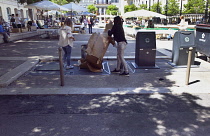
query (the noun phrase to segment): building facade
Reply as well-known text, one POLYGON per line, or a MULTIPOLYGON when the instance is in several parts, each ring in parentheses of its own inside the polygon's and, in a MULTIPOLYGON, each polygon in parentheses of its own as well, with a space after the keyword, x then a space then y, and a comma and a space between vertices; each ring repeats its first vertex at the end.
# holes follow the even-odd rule
MULTIPOLYGON (((166 0, 81 0, 79 4, 81 6, 86 7, 93 4, 98 8, 98 10, 96 14, 101 15, 105 15, 107 7, 112 4, 112 5, 116 5, 116 8, 117 6, 119 10, 119 14, 124 14, 124 5, 126 5, 135 4, 138 8, 140 4, 147 4, 148 6, 148 7, 153 5, 153 4, 158 2, 158 1, 162 3, 162 6, 166 5, 166 0)), ((2 16, 6 22, 10 20, 10 15, 12 14, 16 14, 18 13, 21 18, 29 18, 29 13, 28 8, 24 8, 24 5, 22 5, 17 2, 19 0, 0 0, 0 16, 2 16)), ((32 9, 33 17, 30 17, 30 18, 35 20, 40 17, 39 16, 41 13, 41 11, 32 9)), ((177 0, 177 2, 181 5, 179 6, 186 4, 188 0, 177 0)))
POLYGON ((0 0, 0 16, 2 16, 5 21, 9 22, 10 18, 10 15, 13 14, 20 14, 18 15, 22 18, 28 18, 28 8, 24 8, 24 5, 19 4, 17 1, 18 0, 0 0))
MULTIPOLYGON (((129 4, 133 4, 138 7, 140 6, 138 5, 145 4, 147 5, 147 7, 151 6, 155 3, 156 3, 160 2, 162 7, 164 7, 166 4, 168 0, 127 0, 131 3, 129 4)), ((185 3, 186 5, 188 1, 189 0, 177 0, 177 4, 178 2, 180 7, 182 6, 182 10, 183 8, 185 3)))
MULTIPOLYGON (((106 10, 107 8, 110 4, 115 5, 118 7, 120 15, 121 14, 125 13, 124 12, 124 5, 129 5, 133 4, 138 7, 142 4, 146 4, 148 8, 154 4, 160 2, 162 7, 164 7, 166 4, 168 0, 81 0, 79 4, 80 6, 87 7, 89 5, 94 4, 98 9, 97 15, 98 13, 98 15, 102 15, 106 14, 106 10)), ((187 4, 188 0, 177 0, 177 4, 178 2, 180 7, 182 6, 182 10, 184 8, 184 4, 187 4)))
POLYGON ((99 15, 104 15, 106 14, 106 10, 108 6, 112 4, 117 6, 119 10, 119 12, 121 12, 120 8, 121 6, 120 1, 125 1, 123 0, 81 0, 79 3, 79 5, 87 8, 88 5, 90 5, 94 4, 95 7, 99 9, 98 10, 96 14, 99 15))

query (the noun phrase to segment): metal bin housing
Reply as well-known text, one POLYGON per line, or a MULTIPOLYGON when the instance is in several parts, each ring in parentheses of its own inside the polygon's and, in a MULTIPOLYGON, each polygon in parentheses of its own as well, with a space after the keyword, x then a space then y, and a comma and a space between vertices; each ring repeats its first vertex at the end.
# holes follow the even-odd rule
POLYGON ((138 32, 136 37, 136 41, 135 56, 135 60, 136 68, 157 68, 155 64, 156 54, 156 37, 155 32, 138 32))
POLYGON ((194 64, 195 54, 195 36, 194 31, 177 31, 174 36, 173 41, 172 58, 172 64, 176 66, 178 66, 187 65, 188 57, 188 53, 189 47, 193 47, 191 62, 192 66, 194 64))

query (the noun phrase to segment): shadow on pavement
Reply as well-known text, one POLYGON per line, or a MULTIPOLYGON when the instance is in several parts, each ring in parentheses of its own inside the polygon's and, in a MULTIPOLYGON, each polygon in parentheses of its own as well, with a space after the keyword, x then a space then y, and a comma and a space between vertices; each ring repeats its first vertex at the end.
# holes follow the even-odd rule
POLYGON ((0 96, 1 118, 6 115, 9 116, 19 116, 15 118, 10 117, 10 121, 8 122, 7 118, 1 119, 1 127, 2 128, 1 134, 9 134, 11 135, 15 133, 21 135, 47 135, 45 136, 59 135, 66 136, 70 134, 77 135, 98 135, 103 136, 108 135, 123 136, 121 135, 137 136, 141 135, 152 136, 174 135, 187 136, 187 135, 194 136, 201 135, 206 136, 210 133, 209 124, 210 124, 209 115, 210 107, 198 102, 205 97, 199 96, 184 93, 183 95, 159 94, 129 95, 56 95, 38 96, 34 95, 30 96, 26 95, 20 96, 0 96), (13 127, 13 131, 10 131, 10 127, 13 127), (29 117, 33 115, 33 119, 29 117), (19 122, 16 124, 13 122, 19 122), (36 128, 39 131, 35 131, 36 128))

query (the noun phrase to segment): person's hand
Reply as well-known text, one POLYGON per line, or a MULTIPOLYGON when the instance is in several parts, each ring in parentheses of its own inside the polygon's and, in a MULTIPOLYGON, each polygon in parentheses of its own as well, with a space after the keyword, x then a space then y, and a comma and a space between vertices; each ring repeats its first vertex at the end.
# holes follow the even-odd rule
POLYGON ((70 40, 71 38, 74 42, 75 40, 75 38, 74 37, 70 37, 70 40))
POLYGON ((117 44, 118 45, 116 41, 114 41, 113 47, 117 48, 117 44))

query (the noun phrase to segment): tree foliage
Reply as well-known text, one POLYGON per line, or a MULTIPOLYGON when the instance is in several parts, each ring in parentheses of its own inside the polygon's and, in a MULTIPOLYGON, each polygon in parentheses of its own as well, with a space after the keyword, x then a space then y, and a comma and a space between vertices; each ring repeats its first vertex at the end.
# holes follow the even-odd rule
POLYGON ((206 1, 202 0, 188 0, 188 3, 184 5, 184 8, 183 13, 189 14, 190 13, 204 13, 205 9, 205 5, 206 1))
POLYGON ((116 5, 110 5, 107 7, 106 14, 108 14, 111 15, 109 14, 113 15, 117 15, 118 11, 118 7, 117 9, 116 5))
POLYGON ((179 3, 178 5, 177 0, 168 0, 167 8, 165 4, 163 14, 166 14, 166 10, 167 11, 167 15, 170 16, 176 15, 179 14, 179 3))
POLYGON ((150 5, 150 10, 154 12, 161 13, 162 12, 161 3, 161 2, 157 3, 154 3, 151 7, 150 5))
POLYGON ((52 0, 50 1, 59 5, 64 5, 70 3, 66 0, 52 0))
POLYGON ((138 9, 133 3, 132 5, 128 5, 124 6, 125 14, 127 12, 134 11, 138 9))
POLYGON ((88 12, 92 13, 96 13, 98 9, 92 4, 93 5, 88 5, 87 10, 88 8, 88 12))
POLYGON ((147 4, 140 4, 138 9, 141 10, 142 9, 147 10, 147 4))

